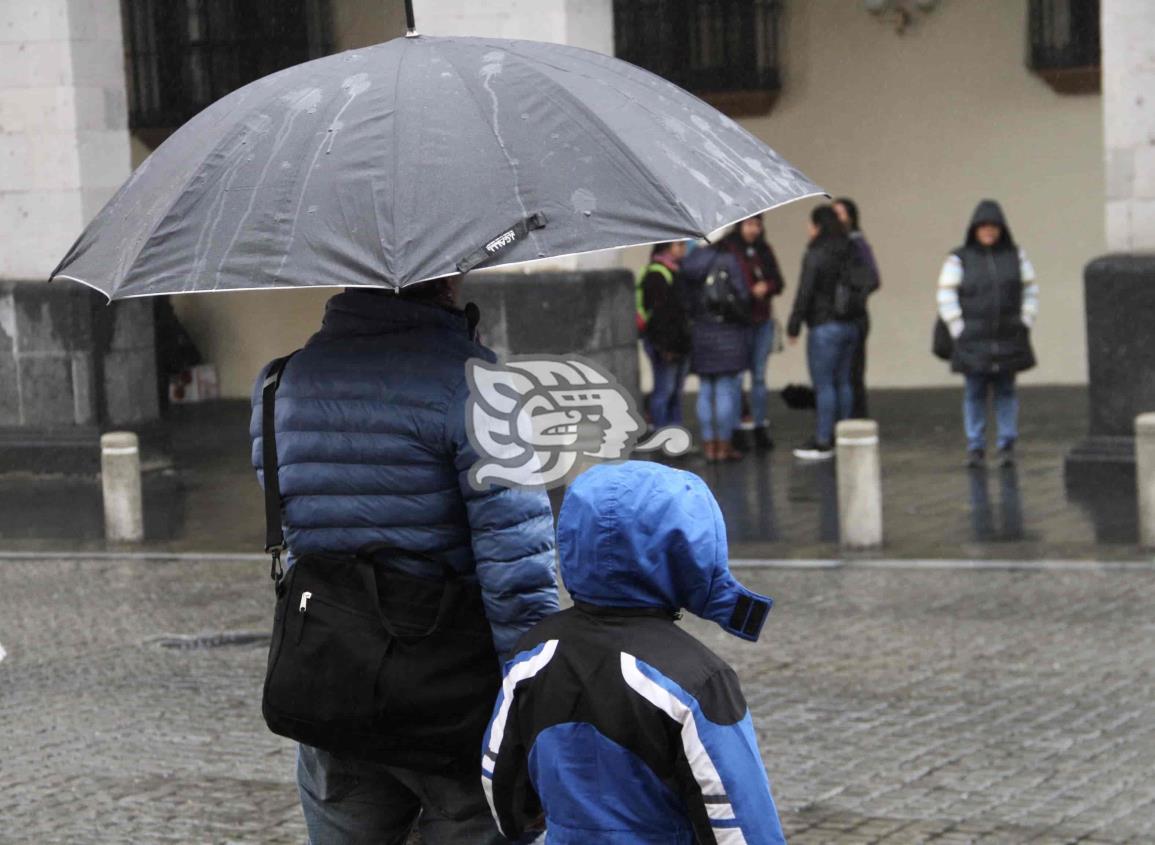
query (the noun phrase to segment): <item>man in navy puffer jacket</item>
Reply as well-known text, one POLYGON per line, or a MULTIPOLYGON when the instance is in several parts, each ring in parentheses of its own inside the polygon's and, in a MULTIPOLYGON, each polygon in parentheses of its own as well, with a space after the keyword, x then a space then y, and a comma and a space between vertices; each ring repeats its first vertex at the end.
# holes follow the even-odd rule
MULTIPOLYGON (((437 555, 463 575, 476 577, 498 655, 505 655, 524 631, 557 609, 553 518, 546 495, 496 487, 477 492, 469 485, 468 471, 477 458, 465 432, 466 361, 475 356, 494 362, 494 354, 476 342, 470 319, 454 306, 458 279, 427 282, 400 293, 351 288, 328 301, 321 330, 287 363, 277 395, 276 430, 285 532, 290 555, 319 551, 350 552, 376 542, 437 555)), ((443 776, 353 761, 301 744, 298 757, 298 785, 312 844, 402 841, 417 817, 427 844, 500 842, 476 776, 443 776)), ((256 380, 250 429, 254 467, 261 471, 261 390, 267 366, 256 380)))

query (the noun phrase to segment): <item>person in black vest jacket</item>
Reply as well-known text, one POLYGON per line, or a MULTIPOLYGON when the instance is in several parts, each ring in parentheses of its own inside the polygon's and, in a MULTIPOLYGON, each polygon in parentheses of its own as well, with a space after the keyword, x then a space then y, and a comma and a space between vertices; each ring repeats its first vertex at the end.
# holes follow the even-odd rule
MULTIPOLYGON (((472 705, 455 712, 456 724, 471 725, 480 710, 479 725, 450 738, 454 751, 451 763, 433 762, 430 749, 407 749, 413 762, 392 764, 362 761, 300 743, 296 775, 311 845, 402 842, 415 825, 428 845, 471 845, 502 842, 491 817, 477 775, 482 734, 499 676, 499 661, 530 626, 557 610, 553 513, 545 493, 495 487, 476 491, 467 477, 478 456, 467 435, 465 413, 469 393, 465 363, 473 357, 493 362, 496 356, 476 341, 476 310, 456 308, 458 277, 417 284, 399 292, 354 287, 329 299, 321 328, 286 365, 276 399, 275 428, 284 529, 290 557, 321 552, 350 553, 376 543, 436 556, 462 579, 477 585, 492 638, 493 686, 470 687, 472 705)), ((262 472, 262 388, 268 366, 255 381, 251 430, 254 466, 262 472)), ((429 579, 444 578, 443 569, 413 560, 411 575, 429 579)), ((404 688, 389 693, 400 704, 408 700, 404 688)))
POLYGON ((807 358, 816 401, 816 429, 814 437, 792 452, 797 457, 804 460, 826 460, 833 456, 834 427, 838 421, 850 417, 853 400, 851 375, 854 353, 861 331, 856 321, 840 319, 835 315, 835 290, 855 248, 831 205, 821 205, 813 209, 810 220, 811 241, 804 256, 800 282, 787 328, 791 344, 796 343, 803 324, 808 325, 807 358))
POLYGON ((967 230, 965 243, 950 254, 942 266, 938 283, 938 312, 954 339, 952 370, 966 376, 963 410, 968 452, 966 465, 976 468, 985 465, 987 398, 993 391, 998 434, 997 443, 1000 466, 1013 466, 1017 435, 1018 402, 1015 383, 1017 373, 1032 368, 1036 363, 1029 336, 1038 312, 1038 289, 1034 269, 1024 251, 1016 245, 998 202, 986 198, 977 205, 967 230))

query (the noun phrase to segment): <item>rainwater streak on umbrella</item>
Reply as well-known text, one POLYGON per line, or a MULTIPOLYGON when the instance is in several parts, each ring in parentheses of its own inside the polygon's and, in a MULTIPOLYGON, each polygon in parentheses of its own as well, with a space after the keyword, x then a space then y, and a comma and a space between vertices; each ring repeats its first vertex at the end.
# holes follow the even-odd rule
POLYGON ((479 266, 498 266, 630 245, 697 237, 752 214, 823 192, 759 140, 704 102, 647 71, 599 53, 555 44, 480 38, 410 37, 293 66, 234 91, 189 121, 143 163, 81 236, 52 276, 82 282, 114 298, 169 293, 339 285, 397 287, 479 266))

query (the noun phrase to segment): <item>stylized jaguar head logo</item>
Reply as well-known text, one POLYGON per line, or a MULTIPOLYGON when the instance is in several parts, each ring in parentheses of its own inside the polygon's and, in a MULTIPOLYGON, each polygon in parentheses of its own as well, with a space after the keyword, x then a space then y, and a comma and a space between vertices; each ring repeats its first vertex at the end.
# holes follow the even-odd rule
MULTIPOLYGON (((468 476, 475 489, 483 489, 495 483, 501 486, 541 489, 561 485, 582 469, 587 460, 615 460, 628 459, 645 424, 629 393, 601 368, 585 359, 542 356, 512 358, 504 364, 492 364, 476 358, 466 363, 470 395, 466 410, 467 431, 479 458, 468 476)), ((689 449, 689 434, 682 429, 674 429, 662 438, 652 438, 640 449, 665 447, 672 454, 689 449)))

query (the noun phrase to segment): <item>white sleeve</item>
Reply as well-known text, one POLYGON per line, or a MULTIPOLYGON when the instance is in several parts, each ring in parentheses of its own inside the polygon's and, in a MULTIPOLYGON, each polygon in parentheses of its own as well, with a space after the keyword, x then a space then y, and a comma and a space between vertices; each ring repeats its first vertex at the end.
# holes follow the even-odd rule
POLYGON ((1035 270, 1024 250, 1020 248, 1019 253, 1021 279, 1023 284, 1021 317, 1023 324, 1029 328, 1033 327, 1039 311, 1039 290, 1035 270))
POLYGON ((947 257, 941 269, 938 281, 937 304, 939 316, 947 325, 952 337, 957 338, 962 333, 963 327, 962 310, 959 301, 958 292, 962 281, 963 271, 961 259, 957 256, 952 254, 947 257))

